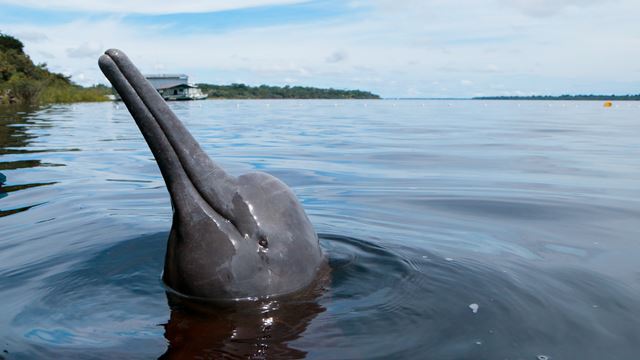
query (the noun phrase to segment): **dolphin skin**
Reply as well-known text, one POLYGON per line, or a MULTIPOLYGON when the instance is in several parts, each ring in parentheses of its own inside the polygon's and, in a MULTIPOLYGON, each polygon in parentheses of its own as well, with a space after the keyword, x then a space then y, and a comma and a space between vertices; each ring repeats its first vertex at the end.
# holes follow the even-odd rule
POLYGON ((266 173, 254 172, 235 177, 227 173, 208 156, 158 93, 122 51, 110 48, 99 58, 99 66, 123 100, 145 139, 157 162, 170 194, 173 211, 173 222, 168 241, 163 276, 163 281, 170 291, 193 299, 229 300, 265 298, 294 293, 308 287, 326 265, 316 232, 295 195, 283 182, 266 173))

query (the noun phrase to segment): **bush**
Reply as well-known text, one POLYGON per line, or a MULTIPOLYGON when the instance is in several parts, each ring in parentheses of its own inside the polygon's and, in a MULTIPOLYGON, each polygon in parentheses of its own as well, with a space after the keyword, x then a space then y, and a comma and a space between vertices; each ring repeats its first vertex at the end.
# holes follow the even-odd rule
POLYGON ((44 63, 35 65, 27 54, 23 53, 23 43, 11 36, 0 33, 0 103, 20 103, 24 104, 45 103, 80 102, 91 101, 105 101, 109 99, 105 96, 110 93, 109 88, 103 86, 99 87, 84 88, 73 83, 68 76, 62 74, 50 72, 44 63))
POLYGON ((37 102, 39 95, 43 88, 42 82, 28 77, 21 73, 15 73, 9 80, 6 85, 6 89, 7 89, 10 97, 15 97, 20 103, 31 104, 37 102))
POLYGON ((18 51, 19 53, 23 53, 23 49, 24 47, 23 43, 19 40, 12 36, 0 33, 0 48, 8 49, 12 49, 18 51))
POLYGON ((59 81, 53 81, 53 84, 49 84, 42 92, 39 100, 44 103, 59 103, 82 102, 108 101, 107 95, 111 93, 110 89, 103 87, 95 87, 85 88, 75 85, 64 85, 59 81))

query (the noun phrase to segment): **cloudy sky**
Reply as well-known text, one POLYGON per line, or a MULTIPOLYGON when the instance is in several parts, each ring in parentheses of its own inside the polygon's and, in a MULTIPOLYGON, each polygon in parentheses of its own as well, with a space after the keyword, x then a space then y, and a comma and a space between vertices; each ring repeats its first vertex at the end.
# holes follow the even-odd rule
POLYGON ((124 49, 144 73, 188 73, 193 82, 292 85, 366 89, 387 97, 463 97, 483 95, 565 94, 600 93, 611 94, 640 93, 640 0, 209 0, 178 1, 172 0, 48 0, 0 0, 0 31, 21 38, 34 62, 47 62, 50 69, 67 74, 80 84, 107 83, 97 68, 97 57, 109 47, 124 49))

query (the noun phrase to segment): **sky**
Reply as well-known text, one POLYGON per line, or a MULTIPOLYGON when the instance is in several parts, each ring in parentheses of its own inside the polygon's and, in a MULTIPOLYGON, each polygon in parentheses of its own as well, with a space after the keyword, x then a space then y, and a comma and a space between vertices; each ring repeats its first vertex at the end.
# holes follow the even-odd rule
POLYGON ((190 1, 160 0, 0 0, 0 32, 15 36, 24 42, 26 51, 36 63, 47 63, 50 70, 63 73, 82 86, 107 82, 97 67, 98 56, 109 47, 123 50, 144 73, 187 73, 191 82, 225 84, 234 83, 325 87, 368 90, 385 97, 463 97, 497 95, 566 94, 639 94, 640 87, 640 0, 194 0, 190 1))

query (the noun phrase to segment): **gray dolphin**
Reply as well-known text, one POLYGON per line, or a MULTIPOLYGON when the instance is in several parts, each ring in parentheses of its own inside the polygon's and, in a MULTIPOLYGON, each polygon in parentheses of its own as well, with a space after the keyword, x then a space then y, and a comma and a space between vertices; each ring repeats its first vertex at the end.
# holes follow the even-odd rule
POLYGON ((156 159, 170 194, 174 215, 166 253, 163 280, 172 291, 193 298, 218 300, 262 298, 292 293, 308 287, 326 264, 316 233, 301 205, 294 194, 283 182, 268 174, 256 172, 233 177, 211 160, 157 92, 121 50, 109 49, 99 59, 100 68, 119 94, 128 108, 156 159))

